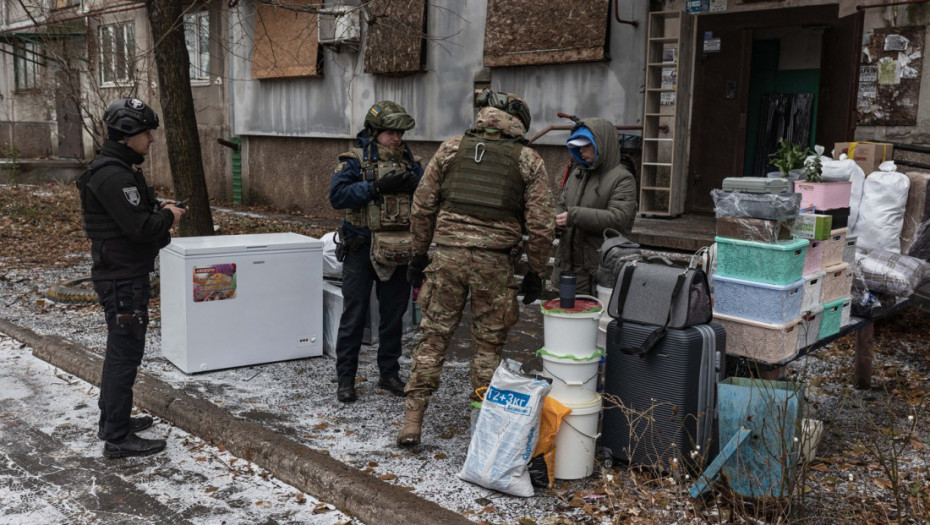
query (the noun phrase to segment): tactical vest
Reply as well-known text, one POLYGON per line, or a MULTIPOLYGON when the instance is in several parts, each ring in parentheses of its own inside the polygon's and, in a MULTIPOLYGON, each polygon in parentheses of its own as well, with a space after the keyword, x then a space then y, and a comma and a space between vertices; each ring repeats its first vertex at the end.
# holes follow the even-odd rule
POLYGON ((477 136, 470 131, 463 138, 441 186, 442 209, 485 219, 523 221, 525 184, 520 168, 520 158, 524 145, 516 139, 491 139, 477 136))
POLYGON ((119 237, 124 235, 118 224, 105 210, 102 205, 94 197, 94 202, 90 202, 91 198, 87 189, 87 185, 94 174, 103 167, 117 165, 126 169, 135 175, 136 185, 140 192, 140 196, 146 204, 154 206, 156 201, 153 189, 144 183, 140 188, 138 172, 127 163, 115 157, 99 157, 88 165, 87 170, 80 176, 76 182, 78 188, 82 206, 82 214, 85 232, 91 240, 101 240, 119 237))
MULTIPOLYGON (((410 194, 402 193, 380 195, 379 197, 370 201, 366 206, 346 211, 346 221, 354 226, 362 228, 367 227, 371 232, 409 230, 412 200, 410 194)), ((364 181, 371 182, 392 173, 402 173, 410 168, 409 164, 392 161, 377 161, 363 160, 364 154, 360 148, 352 148, 351 153, 360 161, 361 173, 364 181)))

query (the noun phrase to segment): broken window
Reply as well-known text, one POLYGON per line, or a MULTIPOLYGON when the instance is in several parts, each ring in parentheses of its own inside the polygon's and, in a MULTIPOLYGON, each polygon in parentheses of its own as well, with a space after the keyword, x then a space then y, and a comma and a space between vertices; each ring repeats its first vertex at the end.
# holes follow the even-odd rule
POLYGON ((598 61, 607 59, 607 33, 610 2, 602 0, 574 0, 570 2, 559 0, 488 0, 484 47, 484 65, 490 67, 500 67, 598 61))
POLYGON ((254 39, 252 53, 252 77, 258 79, 305 77, 322 77, 322 55, 319 51, 318 38, 318 0, 290 0, 284 5, 271 5, 264 3, 259 3, 256 9, 254 39))
POLYGON ((400 75, 426 71, 426 0, 394 0, 394 1, 369 4, 370 17, 368 23, 368 33, 365 51, 365 72, 371 74, 400 75))

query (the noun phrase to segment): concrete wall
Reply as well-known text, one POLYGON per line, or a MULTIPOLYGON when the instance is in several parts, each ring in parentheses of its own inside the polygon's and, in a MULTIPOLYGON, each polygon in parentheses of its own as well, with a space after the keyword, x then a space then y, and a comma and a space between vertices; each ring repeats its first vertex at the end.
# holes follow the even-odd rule
MULTIPOLYGON (((285 138, 256 136, 248 138, 249 163, 250 167, 246 182, 252 195, 261 195, 261 202, 281 209, 307 212, 319 217, 340 218, 343 214, 331 208, 328 198, 328 192, 334 167, 337 163, 337 156, 352 147, 352 141, 343 139, 285 138)), ((560 146, 533 145, 534 149, 543 157, 549 177, 554 198, 558 195, 559 187, 568 158, 567 148, 560 146)), ((409 143, 414 155, 421 157, 424 169, 438 147, 438 143, 418 141, 409 143)))
MULTIPOLYGON (((574 113, 582 117, 599 116, 624 125, 640 125, 642 112, 643 62, 647 0, 625 0, 620 15, 640 21, 638 27, 615 22, 612 13, 609 22, 609 62, 485 69, 482 62, 487 1, 428 1, 427 72, 396 78, 364 74, 363 51, 323 49, 323 78, 252 80, 249 59, 254 15, 250 3, 242 2, 230 12, 231 131, 245 139, 249 201, 290 208, 294 207, 313 212, 330 208, 326 196, 337 154, 349 148, 356 133, 361 129, 366 111, 376 101, 387 99, 399 101, 415 118, 418 125, 404 136, 426 163, 441 141, 473 125, 472 95, 476 80, 489 80, 492 89, 518 93, 525 98, 534 118, 528 136, 549 125, 569 123, 557 117, 558 112, 574 113)), ((565 132, 547 134, 539 140, 540 146, 554 145, 550 170, 562 173, 565 132)), ((364 51, 366 32, 363 27, 361 47, 364 51)))

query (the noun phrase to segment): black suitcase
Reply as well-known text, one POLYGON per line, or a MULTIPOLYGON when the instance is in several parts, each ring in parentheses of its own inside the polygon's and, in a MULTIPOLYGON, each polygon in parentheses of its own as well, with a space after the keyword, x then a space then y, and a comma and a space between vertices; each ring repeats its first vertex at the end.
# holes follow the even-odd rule
POLYGON ((717 446, 716 397, 717 383, 725 377, 725 330, 719 323, 713 323, 682 329, 668 329, 664 338, 648 353, 641 357, 625 354, 622 348, 638 348, 658 326, 612 321, 607 328, 607 351, 604 390, 605 394, 602 444, 614 458, 636 466, 648 467, 667 472, 675 459, 696 471, 716 455, 717 446))

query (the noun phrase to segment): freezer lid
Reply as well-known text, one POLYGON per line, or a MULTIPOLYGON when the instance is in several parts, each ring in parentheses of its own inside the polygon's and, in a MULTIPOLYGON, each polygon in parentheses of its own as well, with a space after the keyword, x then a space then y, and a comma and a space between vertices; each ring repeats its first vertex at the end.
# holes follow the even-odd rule
POLYGON ((235 254, 258 253, 273 251, 322 251, 323 244, 321 240, 295 233, 277 233, 189 237, 173 238, 171 242, 164 250, 181 256, 219 254, 235 254))

